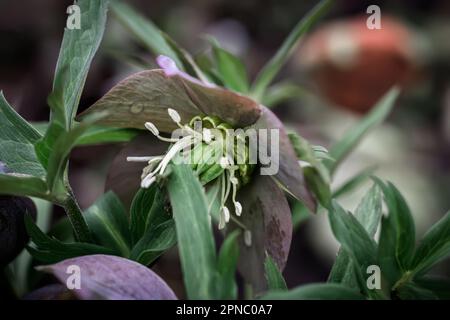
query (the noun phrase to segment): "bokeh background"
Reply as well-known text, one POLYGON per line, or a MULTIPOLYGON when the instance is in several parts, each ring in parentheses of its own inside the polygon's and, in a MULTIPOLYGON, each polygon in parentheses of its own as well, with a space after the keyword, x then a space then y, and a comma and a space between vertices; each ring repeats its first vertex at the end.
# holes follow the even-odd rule
MULTIPOLYGON (((393 181, 404 194, 414 214, 419 235, 450 209, 450 2, 433 0, 421 1, 371 1, 349 0, 338 1, 326 17, 312 28, 278 78, 300 88, 295 98, 276 104, 275 111, 288 125, 316 144, 328 146, 364 115, 383 92, 396 82, 403 87, 402 97, 387 122, 370 134, 340 168, 333 183, 335 187, 360 170, 374 165, 378 176, 393 181), (373 4, 380 6, 382 30, 366 29, 366 8, 373 4)), ((203 0, 184 1, 127 1, 193 54, 201 53, 209 49, 203 35, 210 34, 217 38, 224 47, 244 59, 252 78, 273 54, 296 23, 316 2, 312 1, 203 0)), ((73 1, 53 0, 32 0, 26 1, 0 0, 0 87, 7 99, 24 118, 37 122, 47 121, 49 112, 46 100, 51 88, 53 74, 66 20, 66 9, 73 1)), ((81 100, 80 111, 92 104, 114 84, 131 73, 154 66, 154 57, 136 42, 116 20, 110 17, 103 42, 90 70, 81 100)), ((296 229, 285 275, 289 286, 316 281, 325 281, 337 249, 324 213, 308 218, 296 229)), ((102 193, 109 164, 120 149, 120 144, 77 148, 71 156, 70 179, 82 207, 87 208, 102 193)), ((182 297, 181 276, 175 250, 160 260, 154 267, 182 297)), ((340 200, 351 211, 369 186, 369 182, 340 200)), ((436 271, 450 275, 449 264, 436 271)), ((59 208, 54 208, 54 221, 63 214, 59 208)))

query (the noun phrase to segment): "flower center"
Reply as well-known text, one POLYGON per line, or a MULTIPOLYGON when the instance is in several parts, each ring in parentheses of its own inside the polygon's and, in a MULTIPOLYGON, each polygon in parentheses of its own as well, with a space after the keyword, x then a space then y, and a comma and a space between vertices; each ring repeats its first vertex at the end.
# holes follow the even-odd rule
POLYGON ((236 134, 231 126, 217 117, 203 116, 196 116, 187 124, 181 124, 181 118, 175 110, 168 108, 168 114, 179 128, 173 132, 170 138, 161 136, 155 125, 148 121, 144 126, 158 138, 163 141, 171 143, 170 147, 165 155, 150 157, 128 157, 126 161, 138 161, 147 162, 147 166, 143 170, 141 184, 141 188, 149 188, 159 176, 163 175, 170 161, 180 160, 184 163, 189 163, 203 185, 207 185, 211 183, 219 183, 220 191, 220 204, 219 229, 223 229, 232 217, 227 205, 230 201, 234 207, 235 216, 240 216, 242 212, 242 205, 236 198, 238 189, 250 181, 255 164, 249 164, 249 144, 244 135, 236 134))

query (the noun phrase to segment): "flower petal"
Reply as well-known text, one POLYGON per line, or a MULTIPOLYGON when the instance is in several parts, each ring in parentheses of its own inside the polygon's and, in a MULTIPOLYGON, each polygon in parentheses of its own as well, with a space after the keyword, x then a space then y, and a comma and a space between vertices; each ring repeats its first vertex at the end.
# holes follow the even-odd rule
POLYGON ((105 184, 105 192, 111 190, 120 198, 126 208, 130 207, 133 198, 140 186, 142 170, 148 164, 145 162, 128 162, 126 157, 133 156, 154 156, 163 154, 167 151, 168 143, 162 142, 152 135, 148 133, 142 133, 131 141, 119 152, 110 165, 105 184))
POLYGON ((173 79, 179 81, 184 85, 185 89, 191 100, 202 113, 212 116, 216 116, 234 127, 245 127, 253 124, 257 121, 261 114, 261 108, 259 104, 247 97, 226 89, 219 87, 209 87, 192 82, 179 76, 174 76, 173 79))
POLYGON ((42 287, 31 292, 27 294, 22 298, 25 300, 77 300, 72 291, 68 289, 67 286, 57 283, 56 284, 52 284, 42 287))
POLYGON ((258 293, 266 289, 266 283, 264 267, 265 256, 266 252, 274 259, 280 269, 283 270, 287 261, 292 235, 292 225, 290 209, 288 203, 284 194, 273 180, 268 176, 261 176, 257 175, 252 182, 241 189, 238 194, 238 200, 243 204, 243 210, 242 215, 238 218, 251 232, 251 245, 249 246, 244 243, 244 237, 240 237, 240 252, 239 269, 246 281, 253 285, 253 290, 258 293))
MULTIPOLYGON (((303 202, 312 212, 315 212, 317 204, 316 201, 308 190, 295 153, 283 125, 276 115, 267 108, 263 107, 261 116, 254 126, 257 129, 279 129, 279 160, 275 157, 271 161, 278 161, 279 168, 278 173, 272 176, 286 192, 303 202)), ((268 134, 266 145, 270 146, 270 134, 268 134)))
POLYGON ((144 128, 144 122, 149 121, 155 124, 160 131, 170 132, 178 127, 172 120, 168 114, 167 109, 171 108, 177 111, 180 115, 183 122, 187 122, 200 112, 195 105, 190 99, 182 84, 173 80, 165 75, 162 70, 147 70, 132 75, 121 81, 89 108, 78 116, 80 118, 97 111, 108 111, 110 114, 99 122, 101 124, 118 127, 144 128))
POLYGON ((81 288, 71 291, 79 298, 85 300, 95 299, 118 300, 172 300, 177 299, 172 290, 156 273, 144 266, 136 262, 120 257, 105 255, 88 255, 65 260, 52 265, 38 267, 39 270, 53 274, 56 278, 64 284, 66 284, 69 277, 73 277, 75 274, 71 272, 67 274, 68 266, 75 266, 79 267, 80 273, 80 282, 81 288))
POLYGON ((91 113, 101 111, 108 111, 109 115, 104 118, 98 123, 111 126, 122 127, 143 128, 146 121, 152 121, 161 132, 170 132, 178 127, 167 113, 168 108, 176 110, 179 114, 183 123, 187 122, 197 115, 205 114, 218 117, 234 126, 243 127, 255 123, 261 112, 259 105, 249 98, 220 87, 213 87, 185 77, 177 73, 166 74, 164 70, 149 70, 134 74, 120 82, 93 105, 77 117, 81 118, 91 113))

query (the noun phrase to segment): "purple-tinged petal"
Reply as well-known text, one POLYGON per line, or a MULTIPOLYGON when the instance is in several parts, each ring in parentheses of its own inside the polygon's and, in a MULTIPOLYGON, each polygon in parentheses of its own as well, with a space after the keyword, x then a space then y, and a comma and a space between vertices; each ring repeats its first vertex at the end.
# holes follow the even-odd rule
POLYGON ((212 87, 196 79, 191 79, 174 71, 169 65, 168 70, 149 70, 134 74, 120 82, 93 105, 81 114, 78 119, 94 112, 107 111, 108 115, 98 122, 100 124, 119 127, 144 128, 144 123, 148 121, 154 123, 161 132, 170 132, 178 127, 168 115, 167 109, 172 108, 180 114, 182 123, 188 123, 194 116, 204 114, 218 117, 236 127, 244 127, 255 123, 259 117, 261 112, 260 107, 256 102, 249 98, 220 87, 212 87))
POLYGON ((233 126, 239 128, 250 126, 257 121, 261 114, 261 108, 259 104, 253 100, 243 95, 220 87, 208 87, 203 84, 194 83, 177 75, 171 78, 183 85, 191 100, 202 113, 211 116, 216 116, 233 126))
MULTIPOLYGON (((307 188, 303 174, 301 170, 294 150, 287 135, 283 125, 276 115, 267 108, 263 107, 261 116, 254 126, 257 129, 270 129, 279 129, 279 160, 277 157, 273 157, 272 161, 278 161, 279 168, 278 173, 272 176, 286 192, 303 202, 312 212, 315 212, 317 204, 315 200, 307 188)), ((270 134, 268 134, 265 142, 267 146, 270 146, 270 134)), ((270 155, 270 147, 268 151, 270 155)))
POLYGON ((218 117, 234 126, 242 127, 250 125, 256 121, 260 114, 260 106, 249 98, 207 82, 201 81, 178 69, 175 62, 168 57, 161 55, 157 57, 157 63, 168 77, 177 77, 185 83, 186 91, 190 96, 195 105, 205 114, 218 116, 218 117))
POLYGON ((95 103, 85 111, 79 115, 79 118, 98 111, 106 111, 110 113, 98 123, 116 127, 144 128, 144 123, 148 121, 154 123, 161 132, 170 132, 177 128, 177 126, 168 115, 167 108, 175 109, 180 115, 183 122, 187 122, 200 112, 195 105, 190 99, 183 86, 165 75, 162 70, 147 70, 132 75, 121 81, 95 103))
POLYGON ((142 170, 148 164, 145 162, 128 162, 126 157, 133 156, 155 156, 164 154, 167 150, 168 144, 159 140, 150 133, 142 133, 124 146, 113 160, 109 168, 105 184, 105 192, 111 190, 119 197, 126 208, 130 208, 133 197, 140 188, 142 170))
POLYGON ((249 246, 244 243, 243 237, 240 237, 240 248, 239 269, 245 280, 251 284, 256 293, 264 291, 267 285, 265 276, 264 263, 266 256, 266 252, 272 257, 282 271, 284 269, 287 259, 291 242, 292 234, 292 224, 290 208, 283 192, 269 176, 260 176, 258 175, 238 193, 238 200, 243 206, 243 211, 239 219, 251 232, 251 245, 249 246))
POLYGON ((73 289, 72 292, 79 298, 83 300, 99 299, 112 300, 172 300, 177 299, 174 293, 168 286, 156 273, 144 266, 136 262, 120 257, 105 255, 89 255, 65 260, 52 265, 38 267, 39 270, 53 274, 61 283, 65 284, 71 281, 69 277, 74 276, 76 271, 70 271, 68 274, 69 267, 78 266, 80 271, 80 289, 73 289))
POLYGON ((67 286, 57 283, 59 284, 52 284, 35 290, 27 294, 23 298, 23 300, 76 300, 76 297, 71 290, 68 289, 67 286))

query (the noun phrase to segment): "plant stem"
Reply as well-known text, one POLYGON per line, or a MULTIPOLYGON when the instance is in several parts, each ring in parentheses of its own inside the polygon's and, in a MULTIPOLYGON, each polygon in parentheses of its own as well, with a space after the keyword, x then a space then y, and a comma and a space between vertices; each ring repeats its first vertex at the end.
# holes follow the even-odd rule
POLYGON ((92 242, 91 234, 88 226, 82 214, 82 211, 79 206, 71 189, 69 193, 66 199, 64 200, 63 205, 64 208, 70 221, 74 231, 76 240, 80 242, 92 242))

